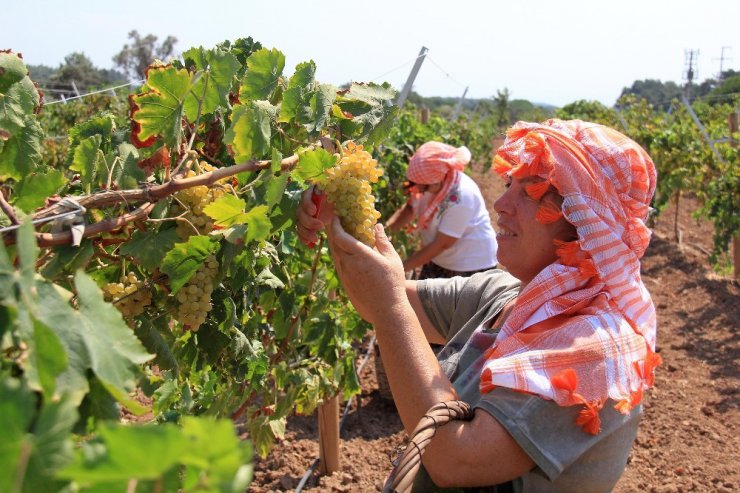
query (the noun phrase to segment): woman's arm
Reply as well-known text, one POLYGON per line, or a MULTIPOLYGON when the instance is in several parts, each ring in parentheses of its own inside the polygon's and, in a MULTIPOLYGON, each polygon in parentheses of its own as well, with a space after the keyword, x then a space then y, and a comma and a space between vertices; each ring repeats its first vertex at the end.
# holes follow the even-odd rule
POLYGON ((428 342, 434 344, 438 344, 443 345, 447 342, 443 336, 439 333, 432 322, 427 315, 424 309, 419 295, 417 289, 417 281, 407 280, 406 283, 406 293, 410 304, 420 324, 428 342))
MULTIPOLYGON (((343 231, 338 220, 334 220, 330 229, 330 245, 337 270, 347 294, 360 315, 373 324, 396 406, 407 433, 411 433, 424 413, 435 403, 456 399, 457 395, 449 379, 443 372, 426 340, 424 331, 407 294, 405 277, 401 260, 382 230, 376 230, 376 250, 369 248, 343 231)), ((533 467, 533 463, 497 421, 485 412, 479 411, 471 422, 458 422, 449 424, 439 430, 424 456, 424 464, 432 478, 439 486, 452 485, 490 485, 514 479, 533 467)))
POLYGON ((408 257, 403 263, 405 271, 410 271, 427 263, 444 251, 451 247, 457 242, 458 238, 453 237, 439 232, 438 231, 434 239, 434 240, 417 251, 408 257))
POLYGON ((399 231, 413 220, 414 216, 414 211, 410 204, 407 202, 404 206, 395 211, 385 224, 385 227, 390 231, 399 231))

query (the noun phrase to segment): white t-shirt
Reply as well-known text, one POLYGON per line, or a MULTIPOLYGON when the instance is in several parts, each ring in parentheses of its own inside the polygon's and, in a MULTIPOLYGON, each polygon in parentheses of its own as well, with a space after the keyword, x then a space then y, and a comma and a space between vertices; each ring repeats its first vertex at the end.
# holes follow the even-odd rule
MULTIPOLYGON (((462 173, 457 185, 452 187, 446 197, 439 205, 437 212, 427 226, 420 231, 422 245, 430 244, 439 232, 458 239, 455 244, 431 260, 436 264, 447 269, 457 271, 470 271, 490 268, 497 264, 496 256, 497 246, 495 235, 483 197, 477 185, 469 176, 462 173)), ((431 193, 426 191, 418 201, 412 201, 411 206, 417 214, 435 195, 431 193)))

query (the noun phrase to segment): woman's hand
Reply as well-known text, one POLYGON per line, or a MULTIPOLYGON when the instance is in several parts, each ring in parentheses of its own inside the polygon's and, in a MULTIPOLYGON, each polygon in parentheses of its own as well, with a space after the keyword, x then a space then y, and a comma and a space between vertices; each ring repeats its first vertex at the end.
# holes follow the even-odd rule
POLYGON ((318 240, 318 232, 330 224, 333 217, 335 217, 333 204, 314 186, 303 192, 299 206, 297 210, 297 230, 299 238, 305 245, 312 247, 318 240), (320 208, 314 201, 317 197, 321 197, 320 208))
POLYGON ((364 319, 373 324, 382 323, 395 316, 397 308, 411 309, 405 291, 405 276, 401 259, 385 234, 383 227, 379 224, 375 226, 376 248, 370 248, 344 231, 338 218, 334 218, 329 232, 329 243, 336 268, 343 286, 356 310, 364 319))

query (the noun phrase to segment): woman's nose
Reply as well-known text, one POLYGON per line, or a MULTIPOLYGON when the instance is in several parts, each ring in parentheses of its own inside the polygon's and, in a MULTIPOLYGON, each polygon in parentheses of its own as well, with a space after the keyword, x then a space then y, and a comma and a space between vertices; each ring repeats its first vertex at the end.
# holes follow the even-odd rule
POLYGON ((498 214, 507 213, 511 213, 512 209, 512 205, 509 194, 510 188, 507 188, 495 201, 493 205, 494 211, 498 214))

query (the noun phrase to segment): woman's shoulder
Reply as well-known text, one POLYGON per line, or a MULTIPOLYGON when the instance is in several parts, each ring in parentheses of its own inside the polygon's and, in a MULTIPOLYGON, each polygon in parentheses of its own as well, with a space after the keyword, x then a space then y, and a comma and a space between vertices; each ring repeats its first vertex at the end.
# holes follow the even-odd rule
POLYGON ((496 267, 471 275, 465 285, 464 290, 476 291, 484 293, 489 296, 501 294, 511 291, 518 291, 520 286, 520 281, 506 271, 496 267))

